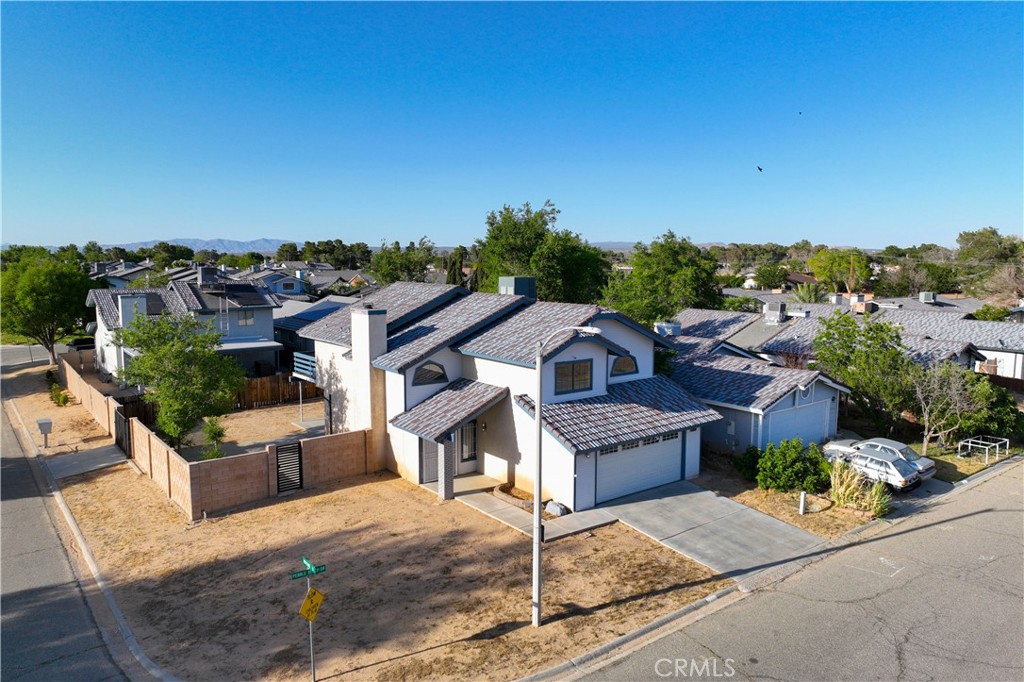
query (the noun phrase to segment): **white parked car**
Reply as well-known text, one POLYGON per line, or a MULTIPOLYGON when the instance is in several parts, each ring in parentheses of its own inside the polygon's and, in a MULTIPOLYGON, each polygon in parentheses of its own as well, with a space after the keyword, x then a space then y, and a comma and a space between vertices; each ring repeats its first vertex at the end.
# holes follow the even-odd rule
POLYGON ((830 462, 839 459, 850 463, 853 456, 858 453, 872 454, 883 453, 900 459, 912 465, 922 481, 931 478, 936 472, 934 461, 920 455, 906 444, 887 438, 873 438, 856 441, 851 439, 832 441, 824 446, 823 453, 830 462))
POLYGON ((865 450, 854 453, 851 457, 849 463, 851 467, 860 473, 869 481, 884 483, 891 491, 902 491, 911 489, 917 486, 921 481, 919 474, 913 466, 904 460, 887 452, 865 450))

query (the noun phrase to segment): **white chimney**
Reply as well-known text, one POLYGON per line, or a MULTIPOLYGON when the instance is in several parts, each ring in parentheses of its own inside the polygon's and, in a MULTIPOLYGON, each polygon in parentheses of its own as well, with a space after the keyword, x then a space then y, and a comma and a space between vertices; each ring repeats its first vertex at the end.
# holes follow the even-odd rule
POLYGON ((147 307, 146 296, 142 294, 134 295, 122 295, 117 297, 120 325, 122 328, 130 326, 135 317, 139 314, 146 314, 147 307))
POLYGON ((360 400, 350 400, 350 421, 344 427, 349 430, 371 428, 370 443, 370 466, 374 471, 385 468, 384 441, 387 425, 385 405, 387 397, 384 371, 372 366, 372 361, 387 352, 387 310, 355 305, 351 307, 351 339, 354 384, 348 389, 349 395, 360 396, 360 400))

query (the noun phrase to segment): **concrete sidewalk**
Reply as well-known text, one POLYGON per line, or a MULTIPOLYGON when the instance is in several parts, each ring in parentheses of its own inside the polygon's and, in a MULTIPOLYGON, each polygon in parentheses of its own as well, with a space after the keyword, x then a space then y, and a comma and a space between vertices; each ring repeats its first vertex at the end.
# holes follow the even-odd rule
POLYGON ((127 457, 118 446, 111 444, 94 449, 47 457, 44 462, 54 479, 59 479, 108 467, 127 461, 127 457))
POLYGON ((822 538, 686 481, 680 481, 602 504, 598 509, 608 512, 630 527, 726 576, 738 579, 787 562, 803 555, 826 542, 822 538))

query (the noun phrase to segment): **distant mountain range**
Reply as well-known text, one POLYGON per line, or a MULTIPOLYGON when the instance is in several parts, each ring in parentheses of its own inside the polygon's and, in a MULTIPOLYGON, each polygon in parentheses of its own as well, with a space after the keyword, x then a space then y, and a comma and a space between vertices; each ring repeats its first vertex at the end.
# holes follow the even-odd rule
POLYGON ((219 253, 238 253, 255 252, 263 254, 274 254, 280 245, 293 240, 287 240, 263 238, 247 241, 220 239, 205 240, 201 239, 192 239, 174 238, 172 239, 165 239, 142 241, 125 244, 104 244, 103 247, 114 246, 122 246, 129 250, 136 250, 143 247, 151 247, 161 241, 176 245, 187 246, 195 251, 204 250, 213 250, 219 253))

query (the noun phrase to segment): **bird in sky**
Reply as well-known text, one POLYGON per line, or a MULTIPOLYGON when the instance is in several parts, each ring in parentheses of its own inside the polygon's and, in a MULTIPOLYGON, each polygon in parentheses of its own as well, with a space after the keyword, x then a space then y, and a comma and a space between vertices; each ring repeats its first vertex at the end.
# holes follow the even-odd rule
POLYGON ((760 172, 763 172, 763 168, 759 166, 757 166, 757 170, 760 172))

